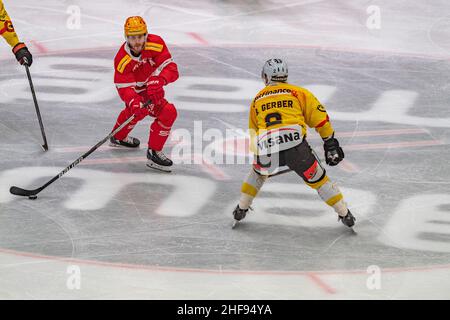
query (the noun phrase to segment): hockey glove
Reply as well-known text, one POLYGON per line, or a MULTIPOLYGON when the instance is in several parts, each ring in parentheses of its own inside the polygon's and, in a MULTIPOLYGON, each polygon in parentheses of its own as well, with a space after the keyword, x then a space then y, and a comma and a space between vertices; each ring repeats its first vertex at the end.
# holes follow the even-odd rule
POLYGON ((144 108, 143 99, 141 96, 136 96, 136 97, 132 99, 129 103, 129 106, 134 114, 138 117, 148 115, 148 109, 144 108))
POLYGON ((329 138, 324 141, 325 160, 328 165, 333 166, 337 165, 338 163, 344 159, 344 153, 342 149, 339 145, 339 144, 338 140, 334 138, 334 132, 333 135, 329 138))
POLYGON ((150 77, 147 82, 147 94, 149 99, 156 105, 160 104, 161 101, 164 97, 164 92, 163 85, 165 85, 165 81, 164 78, 157 76, 153 76, 155 77, 150 77))
POLYGON ((27 64, 25 65, 31 66, 31 65, 33 61, 32 56, 28 49, 24 43, 18 43, 13 49, 13 53, 14 53, 18 62, 22 65, 27 64))

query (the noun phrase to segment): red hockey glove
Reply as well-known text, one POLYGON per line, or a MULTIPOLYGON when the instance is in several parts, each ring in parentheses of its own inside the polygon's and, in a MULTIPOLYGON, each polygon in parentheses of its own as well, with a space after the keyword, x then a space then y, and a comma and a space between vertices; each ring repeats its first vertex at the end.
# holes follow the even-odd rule
POLYGON ((164 92, 163 85, 165 85, 165 79, 161 77, 156 76, 154 77, 150 77, 147 82, 147 93, 148 97, 152 102, 153 104, 158 105, 164 97, 164 92))
POLYGON ((143 99, 141 96, 137 96, 130 101, 128 105, 131 109, 134 114, 138 117, 144 115, 144 114, 148 114, 148 111, 145 107, 144 109, 143 99))

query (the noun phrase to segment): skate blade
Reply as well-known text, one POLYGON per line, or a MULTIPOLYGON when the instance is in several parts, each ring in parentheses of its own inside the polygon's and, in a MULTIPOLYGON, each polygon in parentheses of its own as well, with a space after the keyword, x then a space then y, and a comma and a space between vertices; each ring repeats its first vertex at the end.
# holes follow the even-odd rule
POLYGON ((129 147, 121 145, 113 144, 114 143, 109 143, 109 146, 113 148, 120 149, 130 150, 139 149, 139 146, 135 147, 129 147))
POLYGON ((148 162, 147 164, 147 168, 148 166, 149 168, 164 172, 171 172, 171 169, 157 164, 152 162, 148 162))
POLYGON ((236 227, 239 223, 239 221, 238 220, 234 220, 232 225, 232 229, 235 229, 236 227))

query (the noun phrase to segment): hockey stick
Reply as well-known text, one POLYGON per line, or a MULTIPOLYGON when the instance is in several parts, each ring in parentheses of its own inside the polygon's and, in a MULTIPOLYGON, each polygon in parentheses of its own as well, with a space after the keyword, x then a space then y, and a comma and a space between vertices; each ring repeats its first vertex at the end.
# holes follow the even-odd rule
MULTIPOLYGON (((279 175, 281 175, 292 171, 292 169, 285 169, 283 170, 282 170, 274 174, 269 175, 269 178, 279 175)), ((314 151, 314 153, 316 156, 316 157, 321 163, 325 161, 324 159, 320 158, 318 158, 316 154, 314 151)))
MULTIPOLYGON (((13 186, 10 189, 10 193, 15 195, 22 196, 27 196, 33 200, 37 198, 37 194, 47 187, 55 181, 60 178, 70 170, 81 162, 103 144, 109 139, 117 133, 132 121, 136 117, 135 113, 119 126, 119 127, 114 130, 103 139, 100 141, 88 151, 73 162, 67 167, 49 181, 42 186, 36 189, 32 190, 28 190, 13 186)), ((151 101, 147 101, 142 107, 146 107, 151 104, 151 101)))
POLYGON ((269 178, 273 178, 272 177, 287 173, 292 171, 292 169, 286 169, 282 170, 274 174, 269 175, 269 178))
POLYGON ((27 60, 25 59, 25 64, 24 64, 26 71, 33 99, 40 127, 40 128, 44 143, 44 144, 40 146, 46 151, 48 150, 48 145, 41 116, 36 96, 33 84, 31 77, 27 60))

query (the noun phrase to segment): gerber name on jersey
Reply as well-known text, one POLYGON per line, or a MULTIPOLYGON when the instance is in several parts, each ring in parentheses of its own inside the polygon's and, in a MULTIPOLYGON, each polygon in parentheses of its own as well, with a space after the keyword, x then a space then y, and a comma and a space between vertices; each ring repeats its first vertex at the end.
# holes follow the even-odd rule
POLYGON ((283 100, 281 101, 274 101, 266 103, 261 105, 261 111, 265 111, 270 109, 273 108, 287 108, 285 107, 293 108, 293 101, 291 100, 283 100))
POLYGON ((274 153, 278 152, 292 148, 296 146, 302 142, 302 128, 298 125, 292 125, 290 126, 286 126, 274 129, 268 131, 264 131, 258 135, 257 143, 257 147, 258 155, 262 155, 274 153))

